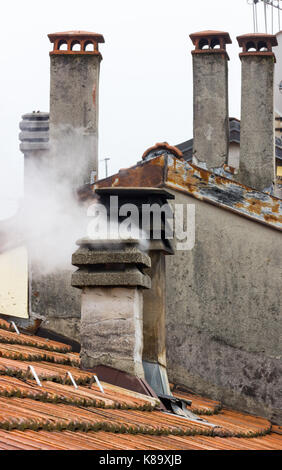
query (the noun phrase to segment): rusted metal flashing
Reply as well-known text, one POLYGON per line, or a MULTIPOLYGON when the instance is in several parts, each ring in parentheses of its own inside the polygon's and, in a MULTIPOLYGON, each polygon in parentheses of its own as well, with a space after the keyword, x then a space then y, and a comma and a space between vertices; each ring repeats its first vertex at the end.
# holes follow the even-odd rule
POLYGON ((172 156, 165 156, 163 155, 156 158, 122 171, 117 174, 103 180, 96 182, 92 187, 93 192, 97 189, 113 187, 144 187, 163 187, 185 193, 197 199, 217 206, 221 208, 232 212, 280 231, 282 230, 282 200, 278 198, 245 186, 226 177, 218 175, 172 156))

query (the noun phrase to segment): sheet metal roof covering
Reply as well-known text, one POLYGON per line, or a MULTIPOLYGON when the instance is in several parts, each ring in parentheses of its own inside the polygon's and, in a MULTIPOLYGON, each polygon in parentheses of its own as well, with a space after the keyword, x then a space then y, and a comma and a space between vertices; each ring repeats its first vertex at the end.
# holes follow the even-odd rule
POLYGON ((163 154, 145 162, 140 162, 136 165, 107 178, 96 182, 91 188, 94 193, 96 189, 107 188, 165 188, 182 192, 197 199, 204 201, 239 215, 281 231, 282 229, 282 200, 268 194, 243 185, 228 178, 198 167, 188 162, 184 162, 177 158, 170 155, 163 154))
POLYGON ((203 417, 205 421, 197 422, 159 411, 157 399, 136 393, 111 385, 103 383, 105 393, 101 392, 97 385, 90 384, 93 373, 79 370, 79 356, 71 352, 69 346, 45 339, 13 332, 7 322, 0 319, 0 450, 39 450, 128 449, 160 450, 175 449, 196 449, 200 450, 217 449, 281 449, 282 445, 281 429, 264 419, 222 409, 220 403, 175 390, 174 395, 192 400, 192 410, 203 417), (13 350, 4 350, 6 345, 25 348, 31 347, 40 353, 48 353, 49 363, 39 358, 39 362, 28 360, 25 353, 15 361, 13 350), (68 357, 76 357, 76 366, 57 363, 57 354, 68 357), (30 364, 34 367, 41 381, 41 387, 37 385, 29 370, 30 364), (77 390, 71 383, 70 378, 66 376, 67 371, 71 372, 78 385, 77 390))

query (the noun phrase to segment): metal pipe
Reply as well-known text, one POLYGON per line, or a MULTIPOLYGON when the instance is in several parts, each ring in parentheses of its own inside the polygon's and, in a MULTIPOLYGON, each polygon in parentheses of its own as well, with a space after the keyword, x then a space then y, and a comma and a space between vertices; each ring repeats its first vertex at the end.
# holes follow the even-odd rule
POLYGON ((264 2, 264 9, 265 25, 265 30, 266 34, 268 33, 267 22, 267 5, 265 1, 264 2))
POLYGON ((253 3, 253 17, 254 29, 254 33, 258 32, 256 30, 256 25, 255 10, 255 3, 253 3))

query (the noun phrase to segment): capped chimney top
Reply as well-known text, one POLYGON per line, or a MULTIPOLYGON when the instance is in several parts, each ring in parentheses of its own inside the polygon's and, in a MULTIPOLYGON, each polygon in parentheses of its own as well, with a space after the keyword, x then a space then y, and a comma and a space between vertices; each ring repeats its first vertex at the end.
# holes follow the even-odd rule
POLYGON ((231 44, 232 41, 228 32, 209 30, 205 31, 194 33, 190 34, 190 38, 195 46, 195 50, 192 51, 192 54, 205 53, 223 53, 227 54, 226 51, 226 44, 231 44))
POLYGON ((163 154, 172 155, 180 159, 183 159, 183 154, 178 148, 174 146, 170 146, 167 142, 162 142, 164 143, 157 143, 155 146, 151 147, 145 151, 142 157, 143 160, 150 160, 158 156, 163 154))
POLYGON ((243 48, 243 52, 240 55, 240 57, 253 55, 254 56, 258 55, 261 56, 271 56, 276 58, 271 48, 278 45, 277 39, 275 35, 273 35, 262 33, 253 33, 249 34, 242 35, 237 37, 238 45, 243 48))
POLYGON ((100 55, 98 44, 105 42, 103 35, 97 33, 84 31, 68 31, 64 32, 60 32, 54 33, 48 35, 50 42, 54 44, 53 50, 49 55, 58 54, 89 54, 100 55))

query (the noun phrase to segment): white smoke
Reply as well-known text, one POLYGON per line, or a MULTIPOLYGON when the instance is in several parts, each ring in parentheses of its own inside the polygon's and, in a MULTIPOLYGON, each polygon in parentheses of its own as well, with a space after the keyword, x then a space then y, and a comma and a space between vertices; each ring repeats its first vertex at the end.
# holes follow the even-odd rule
POLYGON ((89 165, 89 151, 93 152, 92 168, 95 168, 95 155, 93 151, 93 135, 85 135, 83 130, 64 127, 56 130, 56 134, 52 136, 52 146, 45 156, 35 155, 26 158, 25 165, 25 187, 24 202, 17 221, 17 231, 21 233, 28 248, 31 263, 38 266, 43 274, 49 274, 59 269, 71 269, 71 257, 76 248, 76 241, 86 235, 87 226, 87 204, 79 201, 77 194, 77 190, 83 183, 90 182, 91 172, 91 165, 89 165))

